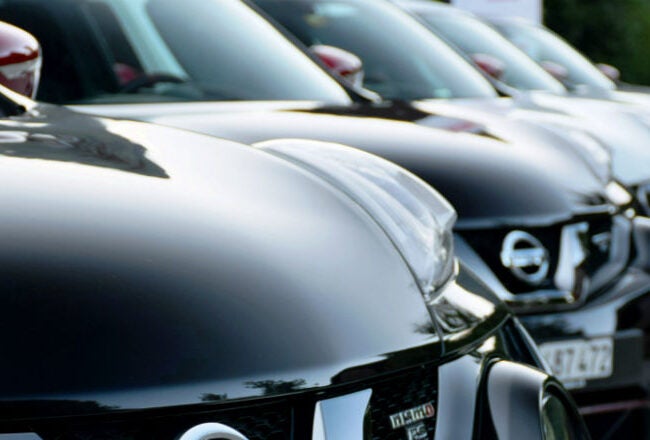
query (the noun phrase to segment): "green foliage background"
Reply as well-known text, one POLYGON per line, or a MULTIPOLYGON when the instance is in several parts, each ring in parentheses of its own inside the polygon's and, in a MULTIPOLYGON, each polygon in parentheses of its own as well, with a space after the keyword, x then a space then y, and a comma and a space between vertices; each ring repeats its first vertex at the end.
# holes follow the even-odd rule
POLYGON ((650 0, 544 0, 544 19, 547 26, 562 36, 588 56, 592 61, 609 63, 619 68, 622 73, 622 80, 631 83, 650 85, 650 4, 650 0))

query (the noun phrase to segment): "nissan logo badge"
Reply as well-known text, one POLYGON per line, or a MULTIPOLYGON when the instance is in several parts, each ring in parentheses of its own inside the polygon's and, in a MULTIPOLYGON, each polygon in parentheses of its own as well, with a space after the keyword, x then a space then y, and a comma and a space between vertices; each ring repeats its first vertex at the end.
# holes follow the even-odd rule
POLYGON ((504 267, 509 268, 513 275, 517 278, 532 285, 539 285, 545 280, 548 274, 550 264, 548 252, 539 240, 530 234, 523 231, 516 230, 511 232, 505 237, 500 255, 501 261, 504 267))

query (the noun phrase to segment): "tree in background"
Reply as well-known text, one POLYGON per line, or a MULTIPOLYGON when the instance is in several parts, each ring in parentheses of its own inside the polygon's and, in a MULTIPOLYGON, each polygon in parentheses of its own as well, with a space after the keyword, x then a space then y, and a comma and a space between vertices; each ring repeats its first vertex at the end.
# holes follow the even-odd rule
POLYGON ((650 44, 650 2, 646 0, 544 0, 544 10, 545 24, 567 40, 595 62, 609 63, 619 68, 622 73, 622 80, 632 83, 650 85, 650 59, 647 54, 650 44))

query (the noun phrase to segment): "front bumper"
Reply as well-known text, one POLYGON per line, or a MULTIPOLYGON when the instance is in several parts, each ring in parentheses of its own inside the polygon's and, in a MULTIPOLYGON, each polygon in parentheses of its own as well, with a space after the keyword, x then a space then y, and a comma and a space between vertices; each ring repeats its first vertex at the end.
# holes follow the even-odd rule
POLYGON ((568 311, 521 316, 521 321, 538 344, 562 341, 584 340, 588 341, 600 338, 611 338, 613 342, 613 368, 610 377, 589 380, 568 382, 564 385, 572 390, 578 401, 582 400, 579 396, 598 392, 600 401, 625 399, 625 393, 621 394, 620 389, 630 390, 629 399, 644 400, 648 383, 644 376, 645 365, 650 365, 650 350, 648 334, 650 333, 650 275, 639 268, 630 268, 606 294, 587 302, 579 309, 568 311), (608 391, 616 391, 615 395, 608 396, 608 391))
MULTIPOLYGON (((467 348, 469 352, 457 357, 415 365, 405 370, 390 371, 364 378, 367 369, 373 370, 376 364, 341 372, 332 385, 305 391, 288 392, 281 396, 231 400, 224 396, 207 399, 203 404, 127 411, 104 407, 100 413, 71 416, 8 420, 0 423, 0 440, 105 439, 123 440, 135 438, 194 440, 209 438, 222 438, 234 440, 287 440, 296 438, 315 440, 394 440, 473 439, 479 431, 483 439, 512 438, 539 438, 541 414, 538 404, 539 396, 554 388, 564 400, 570 419, 571 429, 578 433, 583 429, 572 402, 561 389, 556 389, 555 380, 542 371, 521 363, 517 355, 528 352, 528 343, 514 320, 508 321, 467 348), (518 434, 504 437, 499 434, 503 429, 518 434), (510 393, 502 393, 503 388, 517 390, 510 393)), ((27 407, 46 404, 42 402, 23 402, 27 407)))

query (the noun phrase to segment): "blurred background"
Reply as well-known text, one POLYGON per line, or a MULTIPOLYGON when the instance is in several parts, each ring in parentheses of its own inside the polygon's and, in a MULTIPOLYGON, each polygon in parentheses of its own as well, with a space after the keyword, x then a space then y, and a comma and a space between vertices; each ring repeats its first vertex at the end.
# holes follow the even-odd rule
POLYGON ((539 15, 545 25, 559 34, 595 62, 611 64, 620 69, 622 81, 637 84, 650 85, 650 58, 647 51, 650 46, 650 0, 447 0, 460 7, 474 8, 482 2, 488 7, 503 9, 510 7, 525 8, 525 14, 527 18, 533 19, 539 15))

